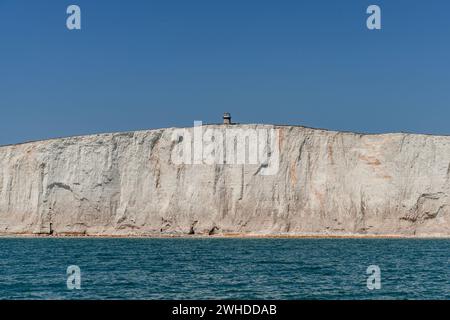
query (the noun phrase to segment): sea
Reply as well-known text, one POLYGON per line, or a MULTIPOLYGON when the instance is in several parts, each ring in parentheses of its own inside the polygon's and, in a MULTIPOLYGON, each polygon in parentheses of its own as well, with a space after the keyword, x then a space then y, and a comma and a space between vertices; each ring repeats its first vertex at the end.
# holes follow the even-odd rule
POLYGON ((450 239, 325 239, 171 238, 164 239, 136 238, 0 238, 0 299, 234 299, 318 300, 323 299, 450 299, 450 239))

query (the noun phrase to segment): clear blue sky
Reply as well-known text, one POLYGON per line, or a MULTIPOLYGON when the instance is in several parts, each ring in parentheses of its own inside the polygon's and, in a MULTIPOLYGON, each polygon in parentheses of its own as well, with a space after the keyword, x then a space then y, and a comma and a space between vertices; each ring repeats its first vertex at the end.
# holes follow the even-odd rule
POLYGON ((41 1, 0 0, 0 144, 4 144, 62 136, 176 126, 191 126, 194 120, 217 123, 225 110, 231 112, 235 121, 246 123, 298 124, 340 130, 367 132, 395 132, 399 131, 450 134, 450 1, 400 0, 393 1, 335 0, 282 1, 248 0, 193 0, 123 1, 105 0, 41 1), (382 8, 382 31, 369 31, 366 27, 366 7, 376 3, 382 8), (82 31, 69 31, 66 27, 66 7, 71 4, 80 5, 82 12, 82 31))

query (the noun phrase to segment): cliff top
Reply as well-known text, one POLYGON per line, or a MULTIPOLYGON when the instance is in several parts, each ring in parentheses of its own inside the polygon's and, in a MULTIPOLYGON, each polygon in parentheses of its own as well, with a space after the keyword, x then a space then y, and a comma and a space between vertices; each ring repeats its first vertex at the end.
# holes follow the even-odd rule
MULTIPOLYGON (((375 136, 398 135, 405 135, 439 137, 450 137, 448 134, 438 134, 440 135, 424 133, 398 132, 374 133, 369 133, 349 131, 342 131, 298 125, 268 124, 235 123, 228 125, 220 123, 206 123, 202 126, 207 126, 222 127, 226 126, 237 127, 255 127, 259 126, 263 127, 286 128, 298 128, 332 134, 345 134, 363 136, 375 136)), ((125 135, 137 132, 146 132, 164 130, 172 130, 188 128, 193 128, 190 126, 188 127, 170 127, 150 129, 140 129, 128 131, 112 132, 107 132, 84 134, 69 136, 49 138, 46 139, 32 140, 16 143, 0 145, 0 148, 15 146, 48 141, 59 140, 88 137, 97 137, 113 135, 125 135)))

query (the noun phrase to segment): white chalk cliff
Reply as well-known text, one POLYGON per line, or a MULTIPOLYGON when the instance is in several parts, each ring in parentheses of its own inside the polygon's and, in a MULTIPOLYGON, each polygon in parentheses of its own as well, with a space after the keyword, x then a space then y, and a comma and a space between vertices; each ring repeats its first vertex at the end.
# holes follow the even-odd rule
MULTIPOLYGON (((180 142, 173 139, 175 128, 63 138, 0 147, 0 235, 20 234, 151 235, 204 234, 279 235, 347 235, 450 236, 450 137, 412 134, 385 134, 369 135, 321 130, 294 126, 234 125, 236 129, 278 129, 279 165, 277 173, 272 175, 260 175, 262 165, 202 164, 175 164, 171 159, 174 150, 180 142)), ((203 127, 226 131, 226 125, 211 125, 203 127)))

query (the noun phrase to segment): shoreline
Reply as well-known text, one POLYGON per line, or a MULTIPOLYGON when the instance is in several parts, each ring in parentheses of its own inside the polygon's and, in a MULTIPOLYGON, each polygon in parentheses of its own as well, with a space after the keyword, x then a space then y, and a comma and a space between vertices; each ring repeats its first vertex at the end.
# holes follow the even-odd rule
POLYGON ((0 234, 0 239, 35 239, 39 238, 44 239, 62 239, 66 238, 79 239, 415 239, 420 240, 431 239, 436 240, 440 239, 445 240, 445 239, 450 240, 450 235, 404 235, 390 234, 370 235, 356 234, 336 235, 314 234, 295 234, 291 235, 287 234, 226 234, 208 235, 169 234, 154 234, 142 235, 134 234, 130 235, 104 234, 59 234, 55 235, 43 234, 0 234))

